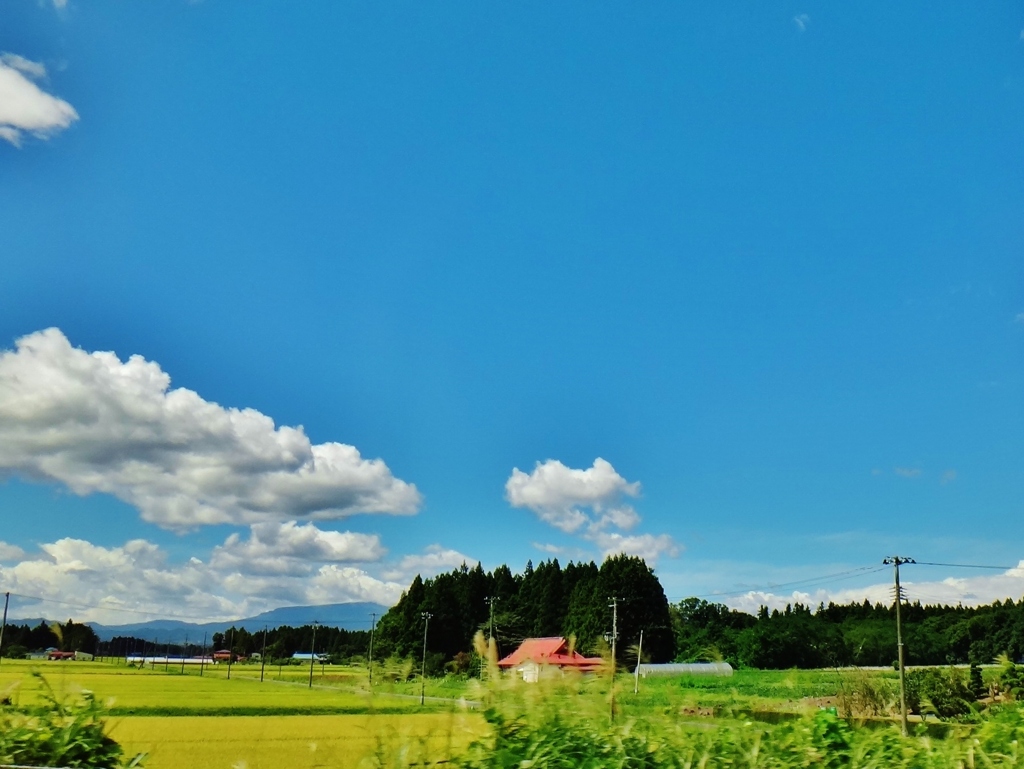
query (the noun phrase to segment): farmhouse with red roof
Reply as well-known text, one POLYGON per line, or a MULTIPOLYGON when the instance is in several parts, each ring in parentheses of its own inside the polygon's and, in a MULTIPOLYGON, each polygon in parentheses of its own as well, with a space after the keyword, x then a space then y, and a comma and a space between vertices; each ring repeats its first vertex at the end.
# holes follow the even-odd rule
POLYGON ((555 671, 575 670, 581 672, 595 672, 606 663, 599 657, 585 657, 569 647, 568 641, 564 637, 526 638, 515 651, 497 663, 500 668, 514 671, 515 675, 527 682, 536 682, 541 677, 555 671))

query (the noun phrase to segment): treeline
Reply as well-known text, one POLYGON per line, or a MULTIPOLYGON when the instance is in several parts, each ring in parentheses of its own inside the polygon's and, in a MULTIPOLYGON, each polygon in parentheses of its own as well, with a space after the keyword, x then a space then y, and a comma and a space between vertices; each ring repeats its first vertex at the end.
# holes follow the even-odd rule
POLYGON ((161 641, 158 636, 149 639, 132 636, 118 636, 99 645, 100 653, 107 656, 146 655, 196 656, 226 649, 241 657, 248 657, 255 653, 266 654, 268 660, 286 660, 296 652, 324 654, 333 662, 345 662, 354 657, 365 657, 368 652, 370 632, 364 630, 352 631, 334 627, 305 625, 300 627, 281 626, 263 631, 252 632, 244 628, 231 627, 227 631, 213 633, 204 644, 194 641, 186 644, 161 641))
POLYGON ((95 631, 88 625, 76 623, 69 619, 66 623, 55 623, 51 625, 41 622, 35 627, 28 625, 8 624, 4 630, 2 646, 0 646, 0 656, 11 658, 20 658, 32 651, 37 651, 53 648, 63 651, 78 651, 95 654, 99 642, 95 631))
MULTIPOLYGON (((770 612, 764 607, 754 616, 691 597, 672 607, 679 661, 689 661, 722 658, 737 666, 782 669, 794 667, 815 668, 834 666, 890 666, 897 656, 895 604, 854 603, 845 605, 820 605, 815 612, 800 603, 770 612)), ((1024 601, 1008 600, 978 607, 908 604, 901 606, 905 660, 908 665, 982 664, 991 662, 1002 653, 1017 661, 1024 656, 1024 601)))
POLYGON ((418 656, 423 648, 425 628, 429 669, 472 649, 472 639, 479 630, 495 636, 501 656, 512 652, 524 638, 554 636, 573 637, 580 652, 593 652, 613 630, 613 602, 617 605, 618 653, 624 661, 628 656, 628 646, 637 643, 642 629, 644 654, 655 661, 671 661, 676 652, 668 601, 656 576, 641 558, 623 555, 608 558, 600 567, 593 563, 570 563, 563 568, 555 558, 535 566, 530 561, 522 574, 513 574, 506 564, 486 573, 478 563, 473 569, 467 566, 424 580, 417 576, 397 604, 384 615, 378 625, 375 645, 381 656, 418 656), (429 625, 425 627, 425 614, 430 614, 429 625))

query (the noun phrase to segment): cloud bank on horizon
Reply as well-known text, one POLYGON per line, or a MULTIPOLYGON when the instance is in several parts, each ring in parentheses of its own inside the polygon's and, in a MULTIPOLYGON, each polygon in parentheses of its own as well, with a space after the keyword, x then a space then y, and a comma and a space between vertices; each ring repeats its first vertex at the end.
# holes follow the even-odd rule
POLYGON ((69 103, 42 90, 35 81, 44 80, 47 75, 45 66, 16 54, 0 53, 0 138, 20 147, 25 132, 43 140, 68 127, 80 117, 77 112, 69 103))
POLYGON ((0 542, 0 560, 13 562, 0 567, 0 578, 6 589, 21 597, 18 616, 53 617, 72 613, 77 620, 120 624, 157 616, 198 620, 224 620, 249 616, 283 605, 307 605, 361 601, 391 605, 408 583, 378 578, 357 564, 382 555, 376 537, 348 532, 321 532, 312 524, 287 523, 254 525, 247 540, 232 533, 207 561, 194 557, 182 564, 170 563, 162 547, 142 539, 131 540, 118 547, 102 547, 81 539, 64 538, 40 545, 38 554, 10 553, 6 544, 0 542))
POLYGON ((311 444, 301 427, 276 427, 272 419, 253 409, 225 408, 183 388, 170 389, 170 377, 159 366, 136 355, 123 362, 111 352, 87 352, 74 347, 59 329, 52 328, 17 339, 16 350, 0 353, 0 471, 37 481, 58 482, 81 496, 97 492, 110 494, 138 509, 143 519, 167 529, 182 530, 211 524, 246 524, 292 520, 336 520, 360 513, 414 514, 422 501, 416 486, 396 478, 381 459, 365 460, 354 446, 338 443, 311 444))
MULTIPOLYGON (((599 548, 605 557, 618 553, 637 555, 654 562, 661 555, 677 556, 681 549, 668 534, 625 534, 641 522, 639 514, 624 498, 638 498, 641 488, 639 482, 630 482, 621 476, 608 461, 598 457, 589 469, 574 469, 553 458, 537 464, 529 475, 515 467, 506 483, 506 498, 513 507, 530 509, 543 521, 567 534, 576 535, 599 548)), ((561 549, 557 546, 545 544, 539 547, 546 552, 558 554, 561 549)))
MULTIPOLYGON (((1015 567, 997 574, 968 577, 950 577, 939 580, 918 580, 906 571, 901 572, 901 585, 909 602, 936 605, 957 605, 978 606, 1009 598, 1019 600, 1024 594, 1024 559, 1015 567)), ((766 590, 753 590, 743 594, 724 597, 719 601, 733 608, 750 613, 756 613, 762 605, 771 610, 782 609, 788 604, 800 603, 814 610, 820 604, 844 604, 867 601, 887 605, 893 603, 893 585, 890 581, 867 586, 837 590, 819 589, 812 591, 794 591, 788 594, 779 594, 766 590)))

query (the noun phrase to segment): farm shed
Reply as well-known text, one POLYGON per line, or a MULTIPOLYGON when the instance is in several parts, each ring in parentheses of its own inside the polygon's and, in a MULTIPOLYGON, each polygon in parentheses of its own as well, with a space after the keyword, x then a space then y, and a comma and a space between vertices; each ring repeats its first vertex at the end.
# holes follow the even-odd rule
POLYGON ((328 655, 323 653, 316 653, 316 654, 300 652, 297 652, 292 655, 292 660, 302 662, 309 662, 314 659, 316 663, 322 664, 326 664, 328 660, 328 655))
POLYGON ((640 664, 636 671, 640 677, 655 676, 682 676, 686 675, 705 676, 733 676, 733 667, 728 662, 713 662, 711 663, 678 663, 656 664, 640 664))
POLYGON ((583 672, 594 672, 604 665, 604 661, 601 657, 591 658, 585 657, 574 650, 569 649, 567 639, 560 637, 541 638, 525 639, 515 651, 497 663, 500 668, 512 671, 525 682, 533 683, 555 671, 563 672, 568 669, 583 672))

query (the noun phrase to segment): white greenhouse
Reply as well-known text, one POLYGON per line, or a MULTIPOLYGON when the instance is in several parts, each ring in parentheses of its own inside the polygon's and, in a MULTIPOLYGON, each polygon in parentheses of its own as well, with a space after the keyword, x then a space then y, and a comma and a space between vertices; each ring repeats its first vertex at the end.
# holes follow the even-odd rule
POLYGON ((733 667, 728 662, 710 662, 708 663, 678 663, 656 664, 640 664, 635 672, 641 677, 656 676, 684 676, 688 675, 701 676, 733 676, 733 667))

